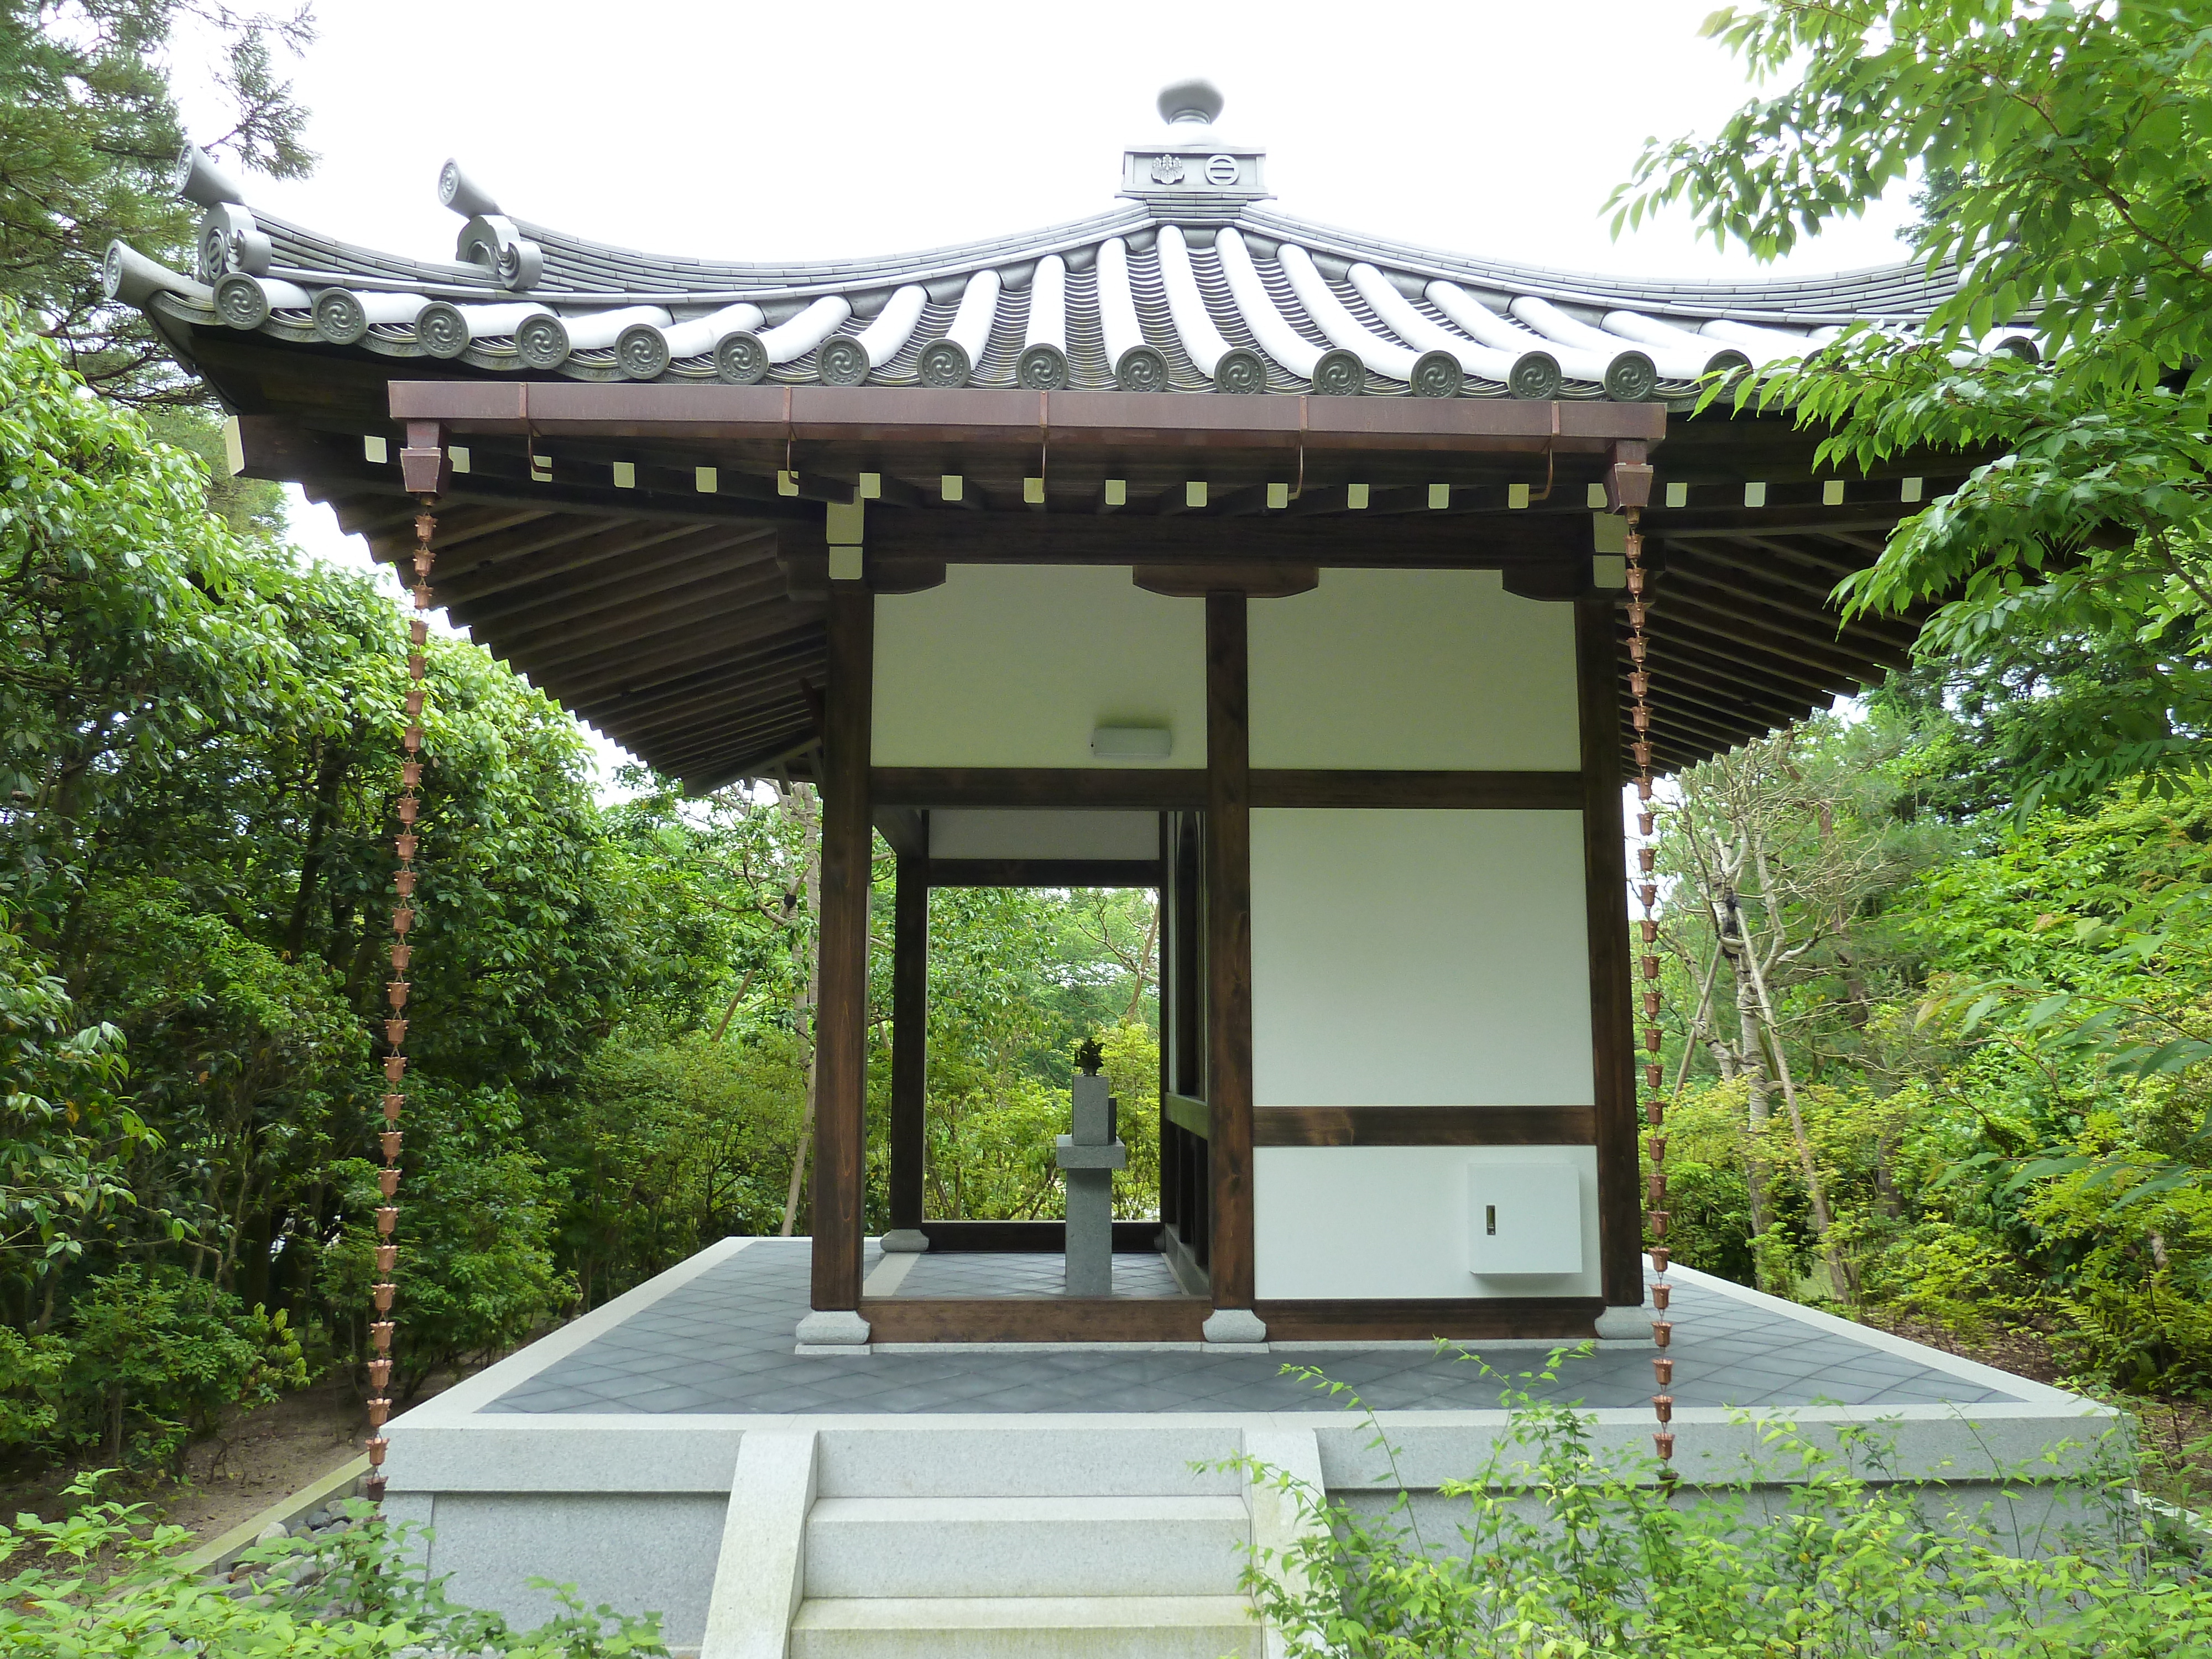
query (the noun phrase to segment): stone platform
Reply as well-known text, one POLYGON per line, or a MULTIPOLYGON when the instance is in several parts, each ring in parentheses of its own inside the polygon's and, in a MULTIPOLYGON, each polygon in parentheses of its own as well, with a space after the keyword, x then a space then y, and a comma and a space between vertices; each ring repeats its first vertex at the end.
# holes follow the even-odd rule
MULTIPOLYGON (((1420 1344, 1279 1344, 1256 1353, 1190 1345, 920 1346, 799 1355, 792 1334, 808 1302, 806 1240, 725 1241, 393 1421, 387 1512, 436 1527, 429 1561, 456 1597, 536 1620, 551 1608, 529 1577, 577 1582, 588 1602, 662 1611, 671 1643, 721 1659, 744 1655, 1048 1652, 1216 1655, 1249 1650, 1236 1577, 1243 1546, 1285 1525, 1265 1492, 1195 1464, 1251 1454, 1355 1503, 1394 1488, 1368 1423, 1283 1368, 1310 1364, 1357 1389, 1398 1450, 1398 1476, 1419 1494, 1478 1468, 1502 1428, 1509 1388, 1586 1408, 1601 1444, 1649 1449, 1650 1344, 1603 1343, 1540 1378, 1551 1343, 1467 1343, 1484 1364, 1420 1344), (1097 1540, 1089 1582, 1037 1539, 1097 1540), (1065 1638, 1011 1648, 1007 1631, 1048 1626, 1065 1638)), ((1876 1421, 1896 1443, 1895 1474, 1966 1487, 2106 1434, 2113 1414, 2079 1397, 1680 1269, 1674 1305, 1677 1464, 1688 1481, 1741 1475, 1762 1455, 1755 1416, 1784 1415, 1815 1434, 1876 1421)), ((1051 1295, 1058 1284, 1057 1255, 882 1255, 870 1247, 872 1295, 1051 1295)), ((1175 1294, 1164 1262, 1116 1257, 1116 1294, 1175 1294)))

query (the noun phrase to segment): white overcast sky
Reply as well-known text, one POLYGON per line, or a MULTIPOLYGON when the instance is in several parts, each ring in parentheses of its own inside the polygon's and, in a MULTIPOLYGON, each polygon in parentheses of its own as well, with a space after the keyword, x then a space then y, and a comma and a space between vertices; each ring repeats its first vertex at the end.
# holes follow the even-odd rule
MULTIPOLYGON (((1031 228, 1111 207, 1122 147, 1158 130, 1153 99, 1169 80, 1205 74, 1224 91, 1224 133, 1265 146, 1278 205, 1301 216, 1474 255, 1651 276, 1755 273, 1753 260, 1695 241, 1681 217, 1613 240, 1599 210, 1649 137, 1711 131, 1752 93, 1737 64, 1696 32, 1714 0, 1584 0, 1238 3, 1212 0, 1112 8, 987 0, 850 0, 832 8, 701 3, 701 0, 319 0, 321 40, 289 70, 313 119, 306 137, 323 159, 310 179, 244 179, 252 204, 349 241, 449 258, 460 221, 436 202, 435 176, 449 155, 514 216, 613 243, 671 253, 765 259, 888 252, 1031 228)), ((1902 198, 1801 250, 1785 269, 1822 271, 1894 262, 1902 198)), ((319 556, 366 562, 324 509, 296 504, 297 538, 319 556)), ((217 118, 187 100, 186 117, 212 137, 217 118)), ((183 43, 176 68, 189 85, 193 47, 183 43)))

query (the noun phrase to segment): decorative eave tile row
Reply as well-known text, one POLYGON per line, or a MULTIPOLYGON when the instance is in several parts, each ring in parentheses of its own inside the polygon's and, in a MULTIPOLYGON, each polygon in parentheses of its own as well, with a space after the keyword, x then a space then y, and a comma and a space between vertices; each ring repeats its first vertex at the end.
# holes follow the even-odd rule
MULTIPOLYGON (((1303 222, 1253 201, 1226 222, 1182 223, 1139 203, 1089 220, 982 242, 872 259, 773 264, 674 258, 608 247, 507 216, 450 161, 440 176, 441 199, 465 218, 453 262, 422 262, 335 240, 246 206, 239 188, 194 146, 179 161, 179 193, 203 208, 195 274, 173 272, 118 242, 106 257, 108 294, 179 321, 400 358, 430 357, 486 371, 586 380, 960 386, 1453 397, 1682 398, 1707 374, 1762 368, 1804 355, 1858 320, 1912 327, 1947 291, 1917 266, 1762 283, 1646 283, 1470 259, 1303 222)), ((2001 330, 1981 349, 2035 352, 2025 331, 2001 330)))

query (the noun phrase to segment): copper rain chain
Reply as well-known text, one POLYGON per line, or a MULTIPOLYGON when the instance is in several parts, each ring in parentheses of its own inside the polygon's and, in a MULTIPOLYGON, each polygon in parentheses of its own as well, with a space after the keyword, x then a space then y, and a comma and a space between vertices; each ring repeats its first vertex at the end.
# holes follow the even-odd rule
POLYGON ((367 1492, 373 1503, 383 1500, 387 1480, 383 1468, 389 1443, 381 1431, 389 1416, 397 1246, 394 1240, 402 1134, 397 1124, 406 1097, 402 1091, 407 1063, 404 1048, 408 1024, 405 1012, 410 988, 406 976, 413 949, 407 939, 416 915, 411 902, 417 878, 412 864, 419 845, 416 827, 420 809, 425 659, 434 530, 434 496, 425 495, 416 520, 413 602, 417 615, 410 621, 410 644, 399 794, 395 805, 400 828, 396 837, 398 903, 392 912, 390 959, 394 975, 386 986, 390 1007, 385 1030, 390 1052, 383 1063, 387 1088, 381 1099, 385 1124, 379 1139, 386 1165, 377 1175, 384 1204, 375 1211, 377 1282, 371 1288, 377 1317, 370 1326, 372 1356, 367 1367, 375 1395, 367 1403, 372 1433, 366 1444, 372 1466, 367 1492))
POLYGON ((1632 726, 1636 733, 1632 750, 1637 769, 1640 924, 1644 1101, 1650 1171, 1646 1182, 1645 1219, 1653 1243, 1648 1255, 1655 1277, 1649 1288, 1656 1317, 1651 1326, 1657 1352, 1652 1361, 1657 1387, 1652 1403, 1659 1428, 1653 1437, 1666 1481, 1676 1478, 1672 1464, 1675 1437, 1672 1430, 1674 1360, 1668 1353, 1674 1326, 1667 1317, 1672 1288, 1665 1278, 1670 1261, 1665 1159, 1663 1076, 1657 944, 1656 859, 1646 633, 1646 585, 1638 509, 1630 506, 1626 546, 1632 726))

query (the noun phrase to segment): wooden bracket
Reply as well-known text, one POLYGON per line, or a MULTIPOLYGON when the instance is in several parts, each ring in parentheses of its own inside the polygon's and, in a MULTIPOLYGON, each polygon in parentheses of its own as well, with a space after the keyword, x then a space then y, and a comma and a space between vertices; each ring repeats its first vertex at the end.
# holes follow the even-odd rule
POLYGON ((1210 565, 1136 565, 1133 571, 1133 585, 1146 591, 1170 597, 1202 598, 1212 592, 1238 592, 1249 599, 1291 596, 1316 590, 1319 584, 1319 571, 1316 566, 1250 562, 1210 565))

